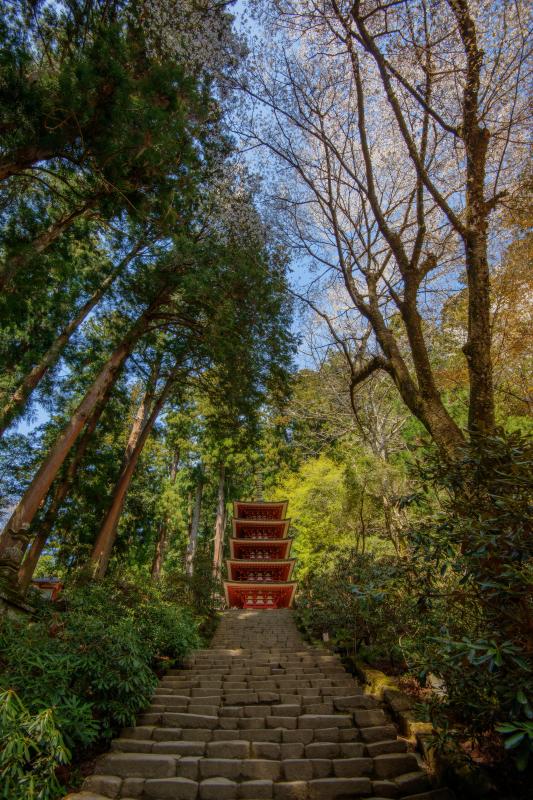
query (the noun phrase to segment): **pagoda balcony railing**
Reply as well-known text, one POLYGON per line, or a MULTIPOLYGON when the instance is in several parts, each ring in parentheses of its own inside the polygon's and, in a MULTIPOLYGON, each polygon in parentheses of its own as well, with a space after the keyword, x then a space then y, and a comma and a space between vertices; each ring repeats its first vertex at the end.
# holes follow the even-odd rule
POLYGON ((269 529, 258 529, 245 530, 241 530, 239 538, 246 539, 269 540, 273 540, 280 537, 276 537, 276 532, 269 529))
POLYGON ((254 520, 263 521, 281 521, 279 515, 274 511, 267 511, 265 510, 260 512, 250 512, 244 511, 239 519, 254 521, 254 520))
POLYGON ((280 597, 270 592, 265 592, 265 593, 254 591, 245 593, 241 593, 241 601, 244 608, 262 608, 267 607, 276 608, 278 605, 280 597))
POLYGON ((267 582, 278 581, 278 582, 286 580, 282 571, 274 569, 270 571, 249 571, 236 569, 238 570, 234 570, 234 576, 233 580, 245 582, 267 582))

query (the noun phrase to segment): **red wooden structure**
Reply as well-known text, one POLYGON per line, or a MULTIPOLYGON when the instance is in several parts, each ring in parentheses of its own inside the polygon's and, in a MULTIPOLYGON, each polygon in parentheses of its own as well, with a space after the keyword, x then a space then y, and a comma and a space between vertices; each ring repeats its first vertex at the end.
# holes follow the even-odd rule
POLYGON ((288 537, 289 521, 286 517, 287 501, 279 502, 247 502, 239 501, 234 504, 233 532, 230 541, 230 557, 227 562, 228 579, 224 581, 224 586, 227 604, 231 607, 262 609, 270 609, 290 607, 293 601, 297 582, 291 580, 295 560, 289 557, 292 540, 288 537))
POLYGON ((34 578, 31 582, 31 586, 35 589, 39 591, 44 598, 55 602, 58 598, 63 588, 63 582, 56 578, 42 577, 44 578, 34 578))

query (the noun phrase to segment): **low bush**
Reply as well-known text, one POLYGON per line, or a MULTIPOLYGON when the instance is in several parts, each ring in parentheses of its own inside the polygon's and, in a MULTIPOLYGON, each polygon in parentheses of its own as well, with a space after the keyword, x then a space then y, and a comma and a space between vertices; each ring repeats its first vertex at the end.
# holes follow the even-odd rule
POLYGON ((327 630, 337 649, 364 659, 381 668, 399 670, 414 677, 424 686, 429 676, 436 676, 444 690, 421 709, 440 731, 436 747, 465 761, 473 758, 498 765, 501 774, 511 775, 513 763, 518 771, 525 770, 533 752, 533 542, 530 535, 533 528, 532 488, 533 454, 531 443, 518 433, 477 438, 452 465, 436 457, 418 473, 419 493, 412 498, 417 504, 417 527, 406 532, 403 556, 392 558, 370 554, 360 555, 334 547, 301 583, 297 612, 302 628, 315 639, 327 630))
POLYGON ((68 762, 70 754, 65 745, 52 709, 47 709, 33 715, 28 710, 14 691, 0 691, 0 773, 1 781, 0 796, 6 800, 51 800, 63 792, 56 775, 56 768, 68 762))
POLYGON ((172 587, 165 584, 161 585, 133 578, 108 579, 95 583, 77 583, 65 591, 64 598, 68 613, 72 616, 100 618, 115 625, 128 620, 135 630, 144 650, 143 658, 153 667, 157 667, 160 660, 178 662, 184 658, 190 650, 200 645, 199 628, 202 618, 190 610, 195 606, 177 600, 189 599, 174 597, 172 587))
POLYGON ((411 631, 413 618, 416 614, 416 599, 407 597, 405 590, 407 566, 390 557, 377 557, 372 554, 362 554, 348 548, 338 548, 306 575, 299 585, 296 613, 299 626, 309 639, 319 639, 326 633, 334 647, 345 656, 362 659, 387 669, 396 669, 398 665, 406 666, 398 643, 411 631))
POLYGON ((476 438, 460 458, 451 465, 436 460, 421 474, 428 492, 437 492, 442 498, 442 510, 411 534, 412 557, 425 588, 425 616, 418 641, 411 646, 410 661, 424 675, 432 671, 444 681, 446 692, 430 709, 436 723, 450 731, 450 737, 460 742, 467 739, 474 748, 497 750, 503 736, 505 750, 512 756, 518 768, 524 770, 533 752, 533 596, 531 590, 533 579, 533 503, 533 448, 530 441, 517 433, 476 438))
MULTIPOLYGON (((130 580, 107 579, 103 582, 74 585, 66 589, 59 609, 56 604, 43 605, 35 620, 18 622, 4 618, 0 624, 0 686, 4 691, 16 692, 20 700, 20 727, 26 724, 24 714, 53 723, 66 747, 78 758, 92 745, 101 744, 113 736, 120 727, 133 724, 137 713, 148 705, 157 681, 156 671, 163 663, 172 664, 180 662, 190 650, 199 645, 198 625, 191 613, 166 599, 159 588, 130 580)), ((26 760, 43 792, 42 797, 54 796, 55 784, 50 772, 35 770, 40 756, 29 747, 26 760)), ((2 746, 4 752, 13 748, 18 734, 8 727, 2 746)), ((11 717, 15 716, 13 701, 10 706, 11 717)))

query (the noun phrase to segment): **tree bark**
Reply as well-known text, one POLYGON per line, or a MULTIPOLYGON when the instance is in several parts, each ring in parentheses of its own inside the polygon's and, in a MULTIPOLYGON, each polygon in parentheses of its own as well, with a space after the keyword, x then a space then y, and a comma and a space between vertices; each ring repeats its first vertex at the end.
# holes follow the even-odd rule
POLYGON ((136 413, 134 417, 124 454, 123 465, 128 461, 134 451, 150 413, 154 399, 157 382, 159 375, 161 361, 158 357, 152 366, 146 384, 146 386, 136 413))
POLYGON ((463 350, 467 361, 469 376, 469 430, 487 433, 493 430, 495 425, 493 371, 491 352, 492 333, 490 315, 490 277, 488 259, 488 221, 490 206, 485 199, 486 157, 490 136, 489 131, 480 125, 479 110, 480 77, 483 64, 483 52, 479 49, 475 23, 470 14, 468 3, 463 0, 450 0, 450 5, 456 18, 466 57, 466 78, 463 91, 463 117, 462 134, 466 156, 466 183, 465 200, 466 231, 464 238, 467 281, 468 285, 468 338, 463 350))
POLYGON ((112 388, 111 383, 106 394, 89 419, 82 435, 76 444, 74 454, 67 467, 65 474, 55 488, 50 504, 19 570, 18 575, 18 588, 21 594, 25 594, 29 586, 39 559, 54 525, 59 509, 72 488, 79 466, 82 461, 95 429, 110 396, 112 388))
POLYGON ((109 509, 104 519, 94 545, 89 562, 93 579, 100 579, 105 576, 116 537, 117 529, 128 490, 139 458, 150 433, 173 385, 176 375, 176 370, 173 370, 153 407, 142 428, 138 429, 138 414, 131 433, 121 471, 113 492, 109 509))
POLYGON ((219 467, 218 497, 214 541, 213 570, 213 574, 215 578, 220 578, 224 543, 225 513, 225 466, 222 462, 219 467))
POLYGON ((57 154, 54 148, 44 148, 34 145, 30 145, 18 149, 13 153, 0 160, 0 182, 25 170, 40 161, 46 160, 57 154))
POLYGON ((30 396, 50 367, 54 365, 71 337, 82 324, 89 314, 98 303, 124 268, 131 260, 141 247, 137 245, 120 263, 117 267, 103 282, 60 333, 37 365, 32 368, 6 403, 0 412, 0 439, 16 415, 21 412, 30 396))
MULTIPOLYGON (((153 561, 151 571, 151 578, 155 581, 159 580, 161 573, 164 559, 168 545, 169 525, 168 515, 165 515, 160 524, 158 537, 153 561)), ((170 484, 174 485, 176 481, 178 472, 178 467, 180 454, 178 449, 175 450, 170 473, 170 484)))
POLYGON ((102 368, 68 423, 58 437, 44 460, 0 535, 0 574, 10 582, 12 576, 17 573, 23 553, 27 532, 34 517, 70 450, 94 409, 116 378, 134 345, 146 330, 155 311, 162 303, 163 292, 138 319, 102 368))
POLYGON ((189 533, 189 539, 186 553, 185 568, 186 575, 192 577, 194 570, 194 560, 196 552, 200 521, 203 490, 203 483, 201 475, 196 483, 194 504, 189 533))
POLYGON ((159 526, 154 556, 151 568, 151 579, 155 582, 159 581, 161 576, 163 561, 168 545, 168 525, 166 519, 160 521, 159 526))

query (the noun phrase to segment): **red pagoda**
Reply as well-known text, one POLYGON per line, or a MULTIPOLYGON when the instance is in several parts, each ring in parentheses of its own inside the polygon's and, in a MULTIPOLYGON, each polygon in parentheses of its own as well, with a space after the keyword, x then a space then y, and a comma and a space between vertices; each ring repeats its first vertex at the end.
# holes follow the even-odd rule
POLYGON ((227 561, 227 569, 228 579, 224 581, 224 586, 227 604, 231 607, 262 609, 286 608, 292 606, 297 582, 290 580, 296 560, 289 557, 292 541, 288 536, 290 522, 286 517, 287 501, 277 502, 266 502, 260 501, 250 502, 236 501, 234 506, 232 538, 230 540, 230 557, 227 561))

